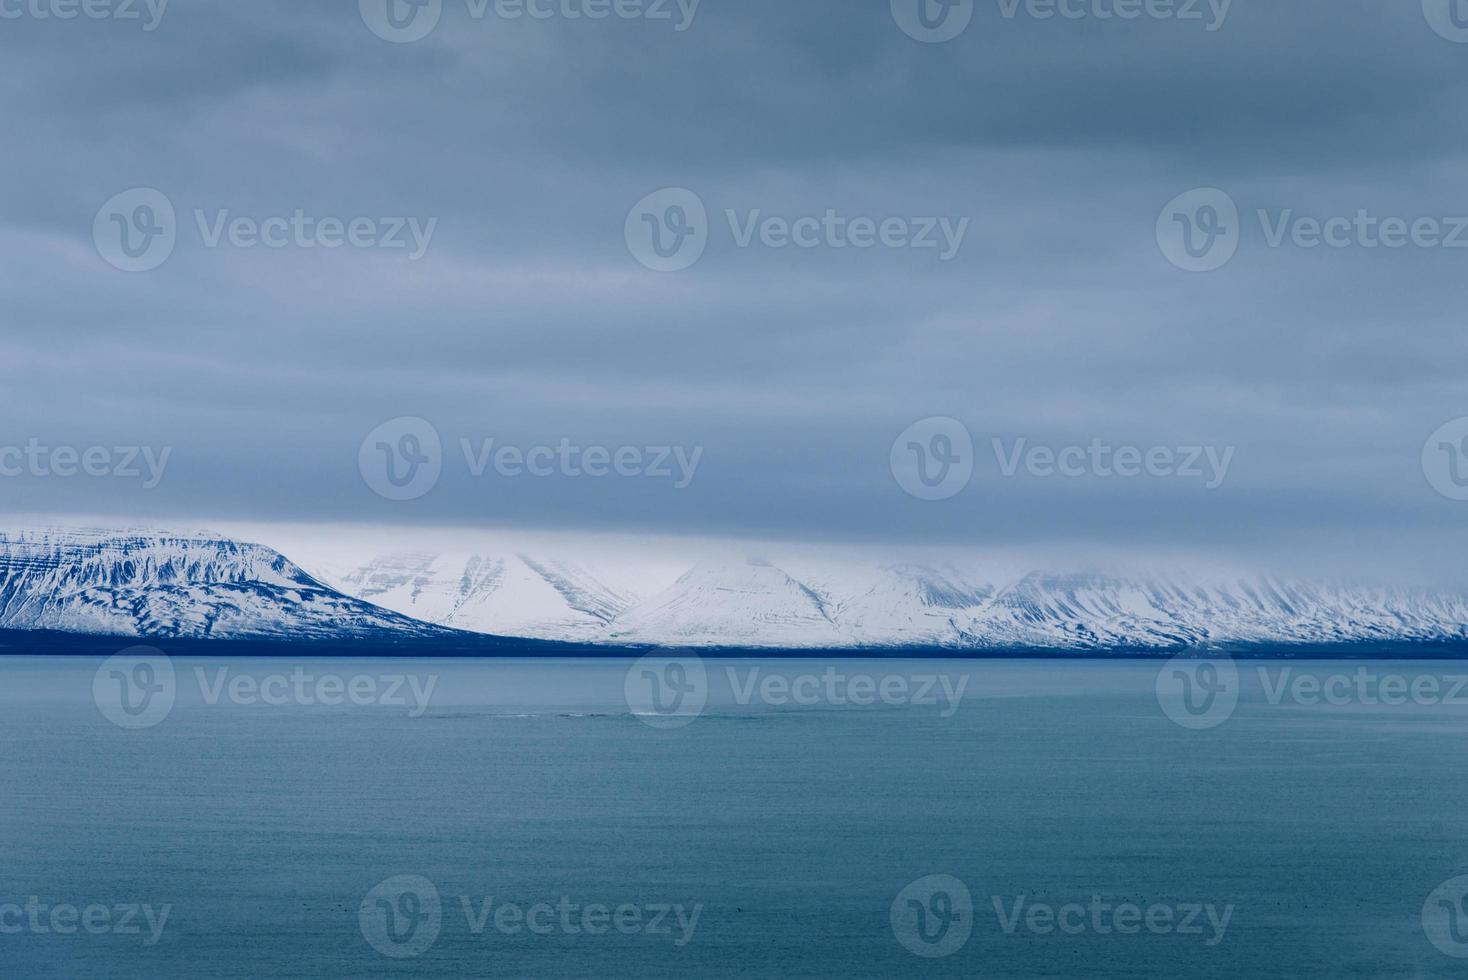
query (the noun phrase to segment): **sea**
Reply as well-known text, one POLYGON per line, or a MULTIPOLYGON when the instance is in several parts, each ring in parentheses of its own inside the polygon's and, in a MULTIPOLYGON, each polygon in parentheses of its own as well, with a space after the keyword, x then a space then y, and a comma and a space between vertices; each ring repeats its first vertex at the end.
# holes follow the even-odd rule
POLYGON ((1444 978, 1468 975, 1468 663, 1425 661, 902 660, 170 658, 145 649, 112 656, 0 658, 0 975, 4 980, 528 977, 707 978, 1444 978))

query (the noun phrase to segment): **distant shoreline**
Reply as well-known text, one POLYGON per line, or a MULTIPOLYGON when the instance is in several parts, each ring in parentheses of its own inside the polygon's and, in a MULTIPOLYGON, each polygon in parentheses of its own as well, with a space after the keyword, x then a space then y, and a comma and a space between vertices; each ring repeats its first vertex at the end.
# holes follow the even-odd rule
POLYGON ((152 646, 170 655, 230 658, 289 658, 308 657, 354 659, 543 659, 624 660, 659 654, 671 658, 695 656, 707 659, 812 660, 1030 660, 1063 661, 1132 660, 1160 661, 1183 655, 1258 660, 1468 660, 1468 641, 1396 642, 1368 642, 1333 644, 1233 644, 1204 648, 1115 648, 1079 651, 1072 649, 1046 648, 961 649, 936 647, 797 648, 618 646, 464 634, 443 638, 384 638, 329 640, 223 639, 112 636, 41 631, 0 631, 0 658, 32 656, 109 656, 132 646, 152 646))

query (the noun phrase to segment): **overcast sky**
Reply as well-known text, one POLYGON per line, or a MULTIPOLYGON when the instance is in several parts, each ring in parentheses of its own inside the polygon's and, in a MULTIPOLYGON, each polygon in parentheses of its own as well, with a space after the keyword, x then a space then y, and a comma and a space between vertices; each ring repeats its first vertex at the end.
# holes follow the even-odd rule
POLYGON ((1115 0, 1067 0, 1076 18, 1035 16, 1048 8, 973 0, 921 23, 914 0, 540 0, 541 18, 448 0, 389 22, 383 0, 137 1, 140 19, 43 16, 55 0, 0 0, 0 446, 169 448, 157 487, 144 476, 44 475, 30 461, 0 477, 0 505, 13 512, 614 529, 861 541, 1168 541, 1201 548, 1278 544, 1355 549, 1357 561, 1392 550, 1454 562, 1468 508, 1434 489, 1451 460, 1425 444, 1441 425, 1468 414, 1468 248, 1447 248, 1422 223, 1406 245, 1370 247, 1376 219, 1430 220, 1468 247, 1468 38, 1435 0, 1181 1, 1114 18, 1115 0), (513 456, 475 476, 461 444, 627 449, 627 472, 652 470, 660 449, 684 449, 684 481, 673 455, 669 477, 515 473, 513 456), (398 501, 362 468, 383 443, 408 452, 401 423, 361 451, 369 432, 397 417, 423 418, 438 436, 437 478, 398 501), (937 416, 962 422, 974 445, 971 478, 942 501, 909 492, 911 443, 931 453, 964 452, 934 437, 953 431, 912 425, 937 416), (174 210, 171 248, 155 269, 123 272, 121 229, 163 228, 158 197, 174 210), (1152 468, 1182 469, 1190 446, 1215 450, 1200 476, 1109 473, 1106 450, 1182 450, 1152 468), (1050 474, 1042 457, 1003 472, 1018 447, 1102 446, 1050 474), (280 248, 255 244, 243 218, 309 218, 280 248), (1338 242, 1307 248, 1311 231, 1289 221, 1353 218, 1338 242), (660 221, 665 242, 684 242, 665 272, 641 239, 660 221), (1192 189, 1217 188, 1240 210, 1219 215, 1222 236, 1192 189), (826 218, 801 226, 808 248, 750 220, 826 218), (1191 260, 1169 234, 1224 249, 1191 260), (367 246, 410 218, 400 248, 367 246), (359 218, 359 242, 322 248, 359 218))

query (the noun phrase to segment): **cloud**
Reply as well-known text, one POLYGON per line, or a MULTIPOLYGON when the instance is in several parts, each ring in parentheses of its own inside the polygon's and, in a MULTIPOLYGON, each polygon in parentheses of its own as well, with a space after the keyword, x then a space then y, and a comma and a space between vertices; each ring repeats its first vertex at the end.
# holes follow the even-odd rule
POLYGON ((1039 19, 981 2, 962 37, 932 46, 903 35, 885 4, 704 2, 687 31, 644 19, 472 18, 462 0, 447 0, 441 25, 423 42, 393 45, 371 35, 352 5, 180 3, 150 33, 118 21, 11 20, 0 38, 7 178, 0 193, 0 260, 6 264, 0 443, 172 445, 169 479, 148 493, 113 480, 0 479, 8 507, 252 519, 533 525, 731 535, 969 542, 1155 540, 1206 548, 1292 538, 1323 548, 1357 536, 1446 557, 1460 543, 1462 505, 1441 498, 1422 474, 1422 442, 1445 420, 1464 415, 1461 250, 1270 247, 1259 217, 1464 215, 1466 47, 1439 38, 1412 4, 1389 10, 1373 2, 1234 3, 1220 31, 1174 20, 1039 19), (476 479, 458 461, 423 500, 393 504, 373 494, 357 472, 361 438, 397 415, 430 419, 453 461, 460 438, 518 445, 702 446, 699 478, 685 491, 635 479, 476 479), (992 438, 1045 445, 1232 446, 1236 458, 1224 486, 1208 492, 1184 480, 1001 476, 988 447, 992 438), (199 223, 296 215, 309 219, 439 219, 424 257, 384 248, 207 247, 199 223), (915 249, 740 246, 733 221, 819 217, 969 221, 954 259, 915 249), (905 496, 888 468, 892 440, 915 420, 957 417, 971 430, 980 455, 973 484, 953 500, 930 504, 905 496), (162 190, 178 213, 178 246, 157 271, 128 275, 108 266, 91 242, 96 209, 115 193, 137 185, 162 190), (1191 275, 1169 265, 1154 236, 1161 207, 1184 190, 1223 187, 1240 206, 1239 254, 1221 271, 1191 275), (623 235, 629 208, 662 186, 692 189, 710 214, 708 250, 688 271, 659 275, 635 262, 623 235))

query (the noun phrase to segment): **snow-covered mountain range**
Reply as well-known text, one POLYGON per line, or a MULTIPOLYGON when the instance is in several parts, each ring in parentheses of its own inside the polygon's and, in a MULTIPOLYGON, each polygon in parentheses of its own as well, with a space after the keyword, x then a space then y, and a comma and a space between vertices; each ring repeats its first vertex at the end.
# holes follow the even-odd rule
POLYGON ((1070 650, 1080 653, 1124 648, 1155 651, 1239 644, 1468 643, 1468 597, 1459 594, 1314 582, 1255 573, 1106 570, 962 558, 898 560, 804 549, 687 545, 674 549, 488 536, 414 537, 378 544, 358 533, 324 536, 282 529, 270 545, 219 534, 37 528, 0 534, 0 629, 165 637, 270 638, 438 637, 477 634, 618 646, 790 649, 1070 650))
POLYGON ((711 647, 796 648, 932 647, 956 649, 1160 649, 1240 643, 1330 644, 1366 641, 1436 642, 1468 639, 1468 597, 1288 581, 1265 575, 1203 579, 1173 575, 1037 569, 986 570, 981 567, 757 557, 696 562, 663 587, 638 589, 638 583, 522 553, 454 559, 415 555, 409 571, 402 556, 376 556, 345 575, 323 576, 341 590, 431 622, 475 632, 621 644, 711 647))
POLYGON ((360 638, 385 635, 436 636, 445 631, 325 587, 275 550, 260 545, 208 537, 121 533, 95 529, 39 529, 19 532, 0 532, 0 628, 128 636, 285 639, 360 638))

